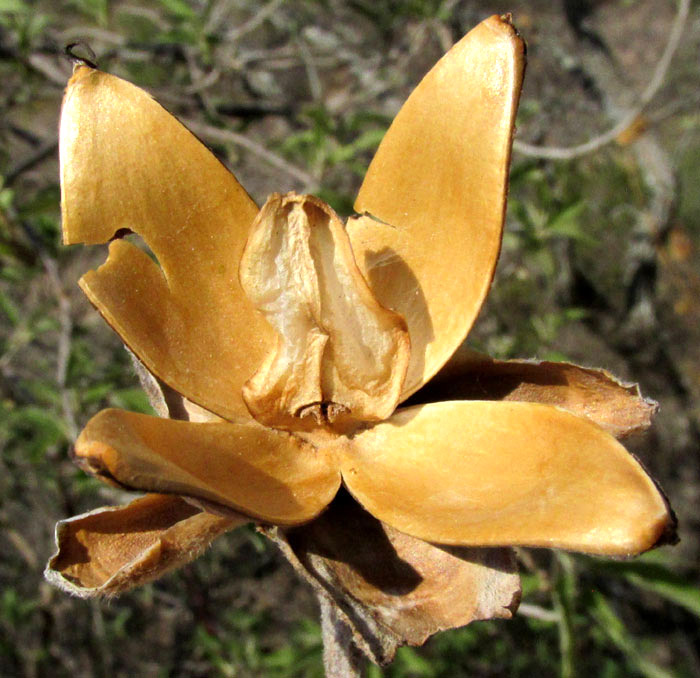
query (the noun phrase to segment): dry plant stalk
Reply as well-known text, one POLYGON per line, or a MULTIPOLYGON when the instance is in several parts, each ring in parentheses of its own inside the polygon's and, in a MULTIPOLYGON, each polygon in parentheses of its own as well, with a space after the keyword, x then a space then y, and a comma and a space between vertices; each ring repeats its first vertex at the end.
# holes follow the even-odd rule
POLYGON ((508 17, 491 16, 457 43, 420 83, 395 119, 370 166, 346 226, 324 202, 310 196, 273 194, 260 211, 236 180, 194 136, 140 89, 83 63, 77 65, 64 97, 60 133, 63 226, 65 243, 110 243, 107 263, 80 279, 82 289, 130 350, 159 417, 107 409, 91 419, 75 443, 75 459, 84 469, 119 487, 148 493, 126 506, 105 508, 58 523, 58 550, 46 568, 49 581, 79 596, 114 595, 198 556, 212 538, 254 520, 323 597, 326 618, 348 625, 347 642, 380 664, 390 661, 400 643, 422 644, 432 633, 480 619, 512 616, 521 591, 512 546, 548 547, 627 557, 674 538, 674 515, 652 479, 616 439, 649 426, 655 405, 607 373, 563 363, 496 361, 459 349, 490 287, 501 243, 513 126, 524 69, 524 47, 508 17), (129 231, 141 234, 159 263, 128 241, 113 237, 129 231), (399 406, 442 369, 417 406, 399 406))

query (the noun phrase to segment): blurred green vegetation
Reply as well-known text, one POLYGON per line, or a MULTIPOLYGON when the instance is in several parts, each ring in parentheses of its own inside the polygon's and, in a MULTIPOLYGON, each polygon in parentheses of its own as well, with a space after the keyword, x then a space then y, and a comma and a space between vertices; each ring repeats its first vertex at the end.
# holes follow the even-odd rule
MULTIPOLYGON (((444 49, 440 36, 456 39, 484 15, 505 10, 501 3, 318 1, 271 3, 164 0, 149 3, 106 0, 39 1, 0 0, 0 447, 0 584, 0 674, 4 676, 188 676, 322 676, 321 639, 312 595, 264 538, 247 528, 221 538, 203 558, 156 583, 112 601, 72 600, 42 582, 42 568, 52 549, 54 521, 124 498, 76 469, 69 460, 70 446, 84 421, 106 406, 149 411, 124 350, 76 289, 76 278, 105 257, 101 250, 61 246, 56 133, 62 86, 71 66, 60 56, 64 44, 80 38, 91 44, 102 66, 148 87, 176 114, 215 130, 227 129, 246 135, 257 147, 245 149, 211 134, 201 134, 258 200, 273 190, 312 190, 347 215, 366 166, 401 100, 444 49), (276 165, 259 150, 274 154, 276 165)), ((696 640, 700 634, 697 544, 698 524, 689 507, 697 506, 698 472, 688 456, 699 444, 696 394, 668 370, 676 355, 662 344, 646 363, 619 328, 631 294, 627 262, 639 242, 638 225, 651 197, 643 171, 629 147, 611 146, 587 158, 555 163, 514 156, 507 229, 496 284, 471 343, 499 357, 570 358, 607 367, 643 380, 668 413, 655 437, 635 448, 668 490, 686 524, 686 548, 660 550, 629 562, 606 562, 582 556, 531 550, 520 555, 524 584, 523 613, 508 622, 484 622, 433 637, 423 648, 402 648, 390 668, 368 667, 367 678, 578 676, 665 678, 700 676, 696 640)), ((680 104, 660 130, 678 178, 676 223, 692 250, 700 239, 700 204, 697 198, 699 118, 680 104)), ((638 338, 646 345, 667 341, 672 324, 695 321, 668 311, 680 294, 669 272, 666 287, 650 297, 665 324, 638 338)), ((513 2, 510 7, 551 38, 562 11, 513 2)), ((525 92, 521 124, 542 115, 541 91, 525 92)), ((650 245, 675 262, 663 232, 650 245)), ((664 106, 672 106, 685 95, 670 86, 664 106)), ((573 114, 569 125, 586 129, 586 114, 573 114)))

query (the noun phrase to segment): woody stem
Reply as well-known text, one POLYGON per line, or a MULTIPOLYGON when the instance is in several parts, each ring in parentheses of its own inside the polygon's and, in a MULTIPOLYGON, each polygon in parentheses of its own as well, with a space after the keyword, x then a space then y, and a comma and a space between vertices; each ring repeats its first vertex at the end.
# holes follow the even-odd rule
POLYGON ((360 652, 352 640, 352 632, 349 626, 339 618, 333 605, 324 595, 318 595, 321 609, 321 627, 323 643, 323 656, 326 678, 361 678, 363 660, 360 652))

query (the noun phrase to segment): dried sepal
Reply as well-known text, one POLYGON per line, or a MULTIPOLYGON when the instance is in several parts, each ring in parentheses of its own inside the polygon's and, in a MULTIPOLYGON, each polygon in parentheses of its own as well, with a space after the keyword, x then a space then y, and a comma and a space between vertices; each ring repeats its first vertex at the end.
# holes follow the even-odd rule
POLYGON ((609 434, 583 418, 555 407, 532 403, 465 401, 436 403, 401 409, 386 422, 355 435, 342 460, 343 481, 357 500, 376 517, 405 533, 433 542, 478 546, 511 545, 557 548, 606 555, 627 556, 639 553, 671 538, 676 523, 664 497, 634 457, 609 434))
POLYGON ((317 426, 340 419, 377 421, 388 417, 397 405, 409 358, 410 348, 405 323, 401 317, 379 305, 358 270, 343 224, 331 208, 316 198, 291 193, 286 195, 272 194, 253 224, 240 266, 241 283, 248 297, 278 332, 278 344, 244 388, 244 398, 253 416, 262 423, 292 429, 317 426))
POLYGON ((366 512, 345 492, 341 492, 324 514, 309 524, 283 531, 286 539, 297 560, 335 602, 346 609, 356 634, 361 634, 365 646, 391 648, 393 644, 375 637, 380 631, 400 644, 422 645, 430 635, 439 631, 465 625, 475 620, 511 617, 520 599, 520 587, 514 555, 511 549, 485 549, 436 546, 402 533, 379 521, 366 512))
POLYGON ((355 203, 356 212, 365 215, 348 221, 348 231, 358 263, 380 303, 400 313, 407 321, 412 346, 411 359, 402 397, 406 398, 435 374, 462 342, 473 323, 488 292, 499 253, 505 210, 508 172, 514 122, 524 70, 524 46, 510 22, 495 15, 475 27, 440 60, 415 89, 394 120, 371 163, 355 203))
POLYGON ((59 522, 56 527, 56 552, 49 561, 45 573, 47 581, 78 597, 113 596, 153 580, 199 556, 212 540, 225 532, 249 521, 247 517, 230 515, 225 518, 202 511, 178 497, 153 494, 134 500, 129 505, 102 508, 59 522))
POLYGON ((461 348, 435 377, 411 399, 410 404, 454 400, 497 400, 535 402, 558 406, 580 416, 585 416, 618 439, 644 432, 650 427, 658 406, 656 402, 642 396, 638 385, 620 381, 607 370, 580 366, 565 362, 526 360, 495 360, 486 355, 461 348))
POLYGON ((112 242, 107 263, 82 277, 81 287, 98 310, 149 371, 189 399, 226 418, 249 415, 241 396, 241 388, 274 342, 273 332, 245 297, 238 279, 238 264, 257 207, 229 171, 188 130, 141 89, 114 76, 83 66, 76 70, 67 87, 61 115, 60 146, 63 233, 65 243, 104 243, 128 230, 140 234, 155 255, 160 267, 145 253, 124 239, 112 242))
POLYGON ((118 410, 104 410, 90 420, 74 445, 76 460, 82 468, 104 480, 132 490, 171 493, 200 499, 227 507, 256 519, 287 525, 308 521, 320 513, 332 499, 340 485, 340 477, 332 453, 284 432, 266 428, 249 419, 219 423, 195 423, 165 419, 118 410))

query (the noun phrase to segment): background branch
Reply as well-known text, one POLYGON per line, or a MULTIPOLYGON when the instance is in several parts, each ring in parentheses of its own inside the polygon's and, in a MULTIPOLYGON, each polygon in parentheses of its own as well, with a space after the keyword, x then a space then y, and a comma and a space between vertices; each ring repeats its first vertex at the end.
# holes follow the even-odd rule
POLYGON ((545 146, 533 145, 518 139, 514 140, 513 148, 517 153, 536 158, 558 160, 570 160, 596 151, 615 140, 636 121, 656 95, 665 79, 672 60, 680 42, 690 9, 690 0, 678 0, 677 13, 669 31, 667 43, 650 80, 635 106, 621 117, 619 121, 606 132, 595 137, 584 143, 569 147, 545 146))

